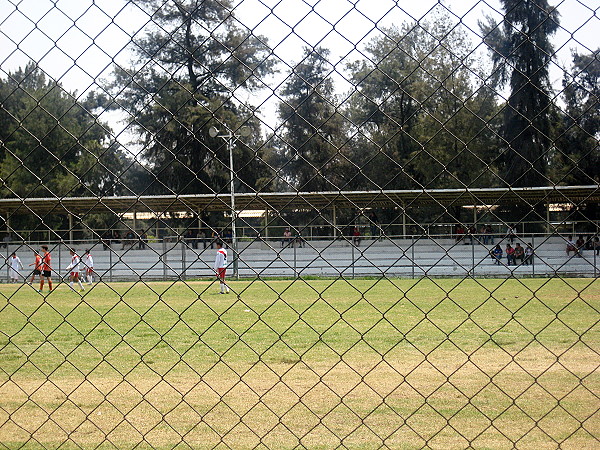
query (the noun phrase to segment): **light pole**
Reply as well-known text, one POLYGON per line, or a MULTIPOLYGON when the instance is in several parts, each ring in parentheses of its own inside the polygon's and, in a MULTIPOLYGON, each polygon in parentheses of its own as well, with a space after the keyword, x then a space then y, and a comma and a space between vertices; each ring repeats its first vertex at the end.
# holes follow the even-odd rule
POLYGON ((237 140, 241 137, 247 137, 251 132, 250 128, 244 126, 239 129, 237 133, 235 133, 227 127, 225 127, 226 132, 222 132, 212 125, 209 129, 209 135, 214 138, 217 137, 222 138, 226 143, 229 154, 230 184, 231 207, 232 223, 232 239, 233 261, 233 268, 234 276, 239 280, 237 252, 236 215, 234 181, 235 174, 233 160, 233 149, 237 140))

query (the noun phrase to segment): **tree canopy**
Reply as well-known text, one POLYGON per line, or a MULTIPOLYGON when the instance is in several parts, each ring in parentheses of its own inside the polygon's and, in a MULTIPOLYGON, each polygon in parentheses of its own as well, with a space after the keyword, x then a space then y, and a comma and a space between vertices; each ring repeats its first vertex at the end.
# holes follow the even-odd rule
POLYGON ((0 79, 0 141, 3 147, 0 157, 1 196, 34 197, 112 195, 118 193, 118 180, 121 158, 118 147, 111 142, 109 126, 99 121, 92 111, 92 105, 85 100, 80 101, 75 93, 68 92, 58 83, 48 78, 35 63, 31 62, 24 67, 8 74, 7 79, 0 79))
POLYGON ((552 98, 552 89, 549 78, 549 64, 555 52, 549 38, 559 28, 559 15, 556 9, 550 6, 547 0, 501 0, 505 14, 501 25, 490 19, 480 26, 486 42, 490 48, 495 69, 495 81, 501 86, 508 82, 510 86, 510 95, 504 107, 504 115, 502 132, 503 144, 502 176, 506 184, 513 186, 543 186, 549 182, 547 169, 551 142, 553 105, 552 98))
MULTIPOLYGON (((259 126, 251 113, 252 107, 242 100, 245 92, 250 92, 262 84, 262 79, 272 68, 269 49, 264 40, 240 26, 232 11, 232 2, 211 0, 175 0, 166 2, 157 0, 144 0, 137 3, 153 17, 142 38, 134 40, 131 47, 134 57, 130 68, 116 67, 112 85, 113 107, 125 110, 129 117, 129 125, 142 148, 136 159, 149 168, 154 177, 147 186, 137 187, 147 193, 196 193, 221 192, 228 184, 229 155, 222 140, 208 136, 208 129, 212 125, 222 129, 228 127, 234 131, 242 125, 259 126)), ((248 146, 237 146, 236 153, 238 180, 242 186, 254 186, 259 172, 256 155, 248 146)), ((257 140, 248 143, 258 147, 257 140)))

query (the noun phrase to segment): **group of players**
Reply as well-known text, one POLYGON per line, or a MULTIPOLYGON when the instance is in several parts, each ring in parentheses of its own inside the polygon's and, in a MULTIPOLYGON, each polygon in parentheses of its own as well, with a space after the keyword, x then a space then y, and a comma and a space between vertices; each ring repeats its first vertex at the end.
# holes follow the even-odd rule
MULTIPOLYGON (((83 259, 78 255, 74 249, 70 249, 71 262, 66 269, 69 273, 69 286, 74 290, 73 283, 77 283, 81 291, 85 290, 81 280, 81 267, 83 263, 85 274, 85 278, 88 284, 92 284, 94 272, 93 259, 89 249, 86 249, 84 254, 83 259)), ((37 275, 40 280, 39 292, 43 292, 45 281, 46 280, 48 284, 49 291, 52 291, 52 277, 51 254, 48 249, 48 245, 41 246, 42 252, 42 256, 38 251, 34 251, 35 261, 28 266, 34 266, 29 284, 32 285, 37 275)), ((220 294, 229 294, 229 288, 225 281, 227 264, 227 251, 221 241, 216 242, 217 251, 214 268, 216 275, 220 285, 220 294)), ((11 281, 15 283, 20 281, 21 276, 19 271, 24 269, 23 265, 19 257, 13 252, 10 257, 8 263, 10 270, 11 281)))
MULTIPOLYGON (((93 283, 93 277, 94 273, 93 266, 93 259, 89 249, 86 250, 83 259, 78 255, 74 249, 70 249, 71 262, 66 269, 69 274, 69 286, 74 290, 74 283, 77 283, 81 291, 85 290, 81 280, 82 265, 84 266, 85 278, 89 285, 93 283)), ((41 246, 42 254, 38 251, 34 251, 34 262, 28 265, 34 267, 28 284, 33 285, 36 276, 39 276, 39 292, 43 292, 45 281, 47 281, 49 291, 52 291, 52 273, 53 271, 51 263, 52 258, 47 245, 41 246)), ((23 265, 19 257, 13 252, 8 261, 11 281, 16 283, 21 280, 20 270, 24 269, 23 265)))

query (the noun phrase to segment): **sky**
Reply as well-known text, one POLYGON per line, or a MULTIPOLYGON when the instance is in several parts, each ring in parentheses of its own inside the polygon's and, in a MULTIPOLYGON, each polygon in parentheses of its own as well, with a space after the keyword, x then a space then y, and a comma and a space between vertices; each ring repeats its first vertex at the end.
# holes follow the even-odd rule
MULTIPOLYGON (((49 76, 59 81, 67 90, 85 93, 108 80, 114 63, 127 66, 130 56, 127 47, 133 37, 138 36, 151 18, 137 6, 135 0, 0 0, 0 77, 4 78, 8 73, 26 64, 29 59, 36 61, 49 76)), ((478 35, 477 21, 488 15, 499 21, 502 16, 499 0, 238 0, 233 2, 235 16, 242 26, 246 27, 256 34, 266 36, 280 62, 280 73, 268 81, 271 86, 277 86, 285 75, 286 66, 290 66, 299 59, 303 47, 319 45, 331 49, 331 63, 340 74, 336 80, 338 89, 344 90, 343 74, 347 63, 360 59, 360 51, 368 41, 378 34, 378 29, 430 17, 434 10, 445 9, 470 35, 474 44, 482 52, 486 51, 478 35)), ((561 28, 552 39, 557 53, 551 71, 552 83, 559 87, 563 72, 570 67, 572 50, 587 53, 600 47, 599 37, 600 21, 600 0, 551 0, 550 4, 556 6, 561 16, 561 28)), ((275 102, 269 103, 272 93, 268 88, 251 100, 256 104, 266 102, 262 112, 265 122, 273 122, 275 102)), ((118 128, 117 119, 106 115, 112 126, 118 128)))

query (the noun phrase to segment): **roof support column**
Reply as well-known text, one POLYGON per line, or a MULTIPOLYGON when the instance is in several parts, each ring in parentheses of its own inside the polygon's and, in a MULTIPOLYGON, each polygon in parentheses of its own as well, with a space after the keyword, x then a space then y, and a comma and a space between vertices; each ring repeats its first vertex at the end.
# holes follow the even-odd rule
POLYGON ((406 211, 404 203, 401 208, 402 208, 402 230, 403 238, 406 238, 407 236, 407 230, 406 215, 406 211))
POLYGON ((267 241, 269 237, 268 229, 269 219, 269 210, 266 208, 265 207, 264 214, 264 237, 267 241))
POLYGON ((333 234, 334 240, 337 239, 338 235, 337 228, 337 209, 335 205, 333 207, 332 214, 333 230, 333 234))
POLYGON ((73 216, 70 212, 68 215, 69 231, 69 241, 70 245, 73 245, 73 216))
POLYGON ((548 203, 545 204, 546 208, 546 232, 548 236, 551 234, 552 230, 550 219, 550 204, 548 203))

